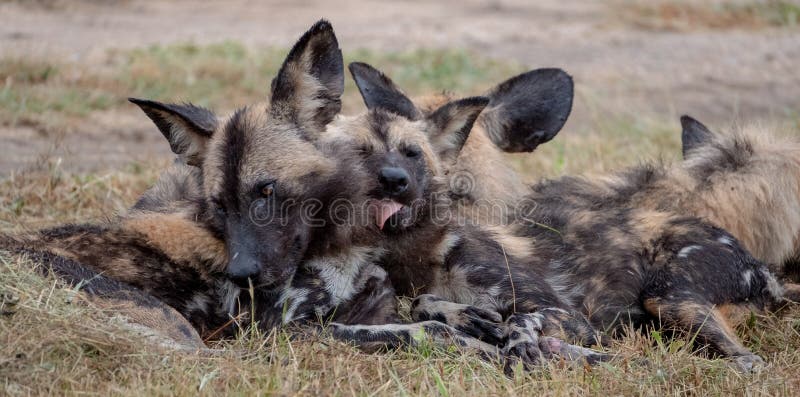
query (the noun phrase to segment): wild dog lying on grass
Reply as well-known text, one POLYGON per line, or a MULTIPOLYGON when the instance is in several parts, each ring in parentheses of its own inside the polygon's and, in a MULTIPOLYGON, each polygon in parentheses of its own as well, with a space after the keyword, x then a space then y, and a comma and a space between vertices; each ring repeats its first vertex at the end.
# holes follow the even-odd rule
POLYGON ((750 126, 728 133, 713 132, 701 123, 687 115, 681 118, 682 130, 682 143, 685 162, 673 172, 677 175, 669 180, 675 185, 667 189, 670 195, 655 203, 700 217, 729 231, 757 258, 773 266, 773 272, 796 277, 800 270, 794 265, 800 258, 800 142, 795 138, 782 138, 766 129, 750 126))
MULTIPOLYGON (((538 334, 561 329, 575 340, 592 340, 593 328, 583 324, 580 310, 597 330, 614 330, 624 324, 643 325, 653 320, 695 334, 698 340, 735 361, 744 370, 763 361, 741 345, 729 324, 744 313, 772 309, 783 301, 783 290, 764 264, 752 257, 730 234, 699 219, 666 209, 654 208, 646 203, 663 197, 664 192, 652 189, 657 182, 669 183, 668 167, 642 166, 625 172, 597 179, 567 177, 536 184, 517 211, 511 235, 463 232, 464 228, 436 227, 425 190, 432 178, 424 171, 423 161, 407 154, 429 127, 430 120, 419 121, 417 114, 404 107, 391 107, 392 102, 382 101, 379 106, 393 113, 380 115, 370 131, 359 135, 379 162, 376 172, 385 186, 378 194, 382 216, 378 220, 390 240, 382 262, 399 294, 433 293, 453 302, 468 304, 513 317, 520 343, 535 352, 538 334), (556 314, 547 327, 541 311, 550 306, 556 314), (412 205, 419 199, 424 206, 412 205)), ((384 75, 360 65, 360 74, 373 76, 366 96, 393 97, 403 96, 384 75)), ((464 140, 464 132, 460 139, 449 140, 456 149, 464 140)))
MULTIPOLYGON (((502 345, 506 354, 522 357, 528 363, 538 362, 542 356, 564 353, 571 359, 587 358, 591 361, 605 358, 601 354, 561 343, 551 336, 562 337, 562 330, 573 340, 592 345, 598 342, 590 325, 538 275, 528 270, 529 252, 527 240, 515 238, 497 228, 489 229, 472 224, 461 225, 451 212, 452 204, 443 165, 454 163, 470 134, 471 129, 490 99, 485 97, 476 97, 450 102, 428 114, 415 108, 385 75, 366 64, 357 63, 349 65, 366 102, 372 109, 365 116, 332 125, 327 131, 327 139, 338 141, 350 140, 358 147, 369 172, 381 184, 370 192, 371 203, 375 209, 375 223, 385 236, 384 253, 379 259, 399 294, 418 298, 414 303, 414 315, 417 320, 436 319, 457 326, 468 327, 475 316, 461 316, 473 309, 453 310, 468 305, 496 314, 488 319, 507 318, 506 334, 492 342, 502 345), (528 332, 528 339, 518 333, 525 324, 534 327, 551 337, 539 338, 539 334, 528 332)), ((506 96, 507 90, 517 92, 516 103, 510 104, 502 112, 522 117, 518 107, 526 107, 523 87, 528 84, 524 79, 517 79, 495 91, 498 97, 506 96)), ((537 114, 540 120, 548 117, 559 118, 561 114, 553 112, 537 114)), ((556 92, 552 95, 571 95, 556 92)))

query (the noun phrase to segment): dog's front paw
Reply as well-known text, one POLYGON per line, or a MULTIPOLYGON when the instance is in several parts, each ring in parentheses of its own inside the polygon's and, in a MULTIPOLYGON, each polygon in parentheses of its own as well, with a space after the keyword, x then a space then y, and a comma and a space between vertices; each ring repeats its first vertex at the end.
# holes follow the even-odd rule
POLYGON ((412 318, 416 321, 423 321, 434 320, 448 325, 470 336, 492 344, 499 344, 503 340, 505 327, 502 323, 502 316, 497 312, 470 305, 460 304, 444 300, 431 294, 419 295, 412 303, 411 310, 412 318))
POLYGON ((522 363, 523 367, 528 370, 542 363, 546 358, 547 351, 543 351, 540 346, 540 340, 542 328, 541 316, 534 314, 513 314, 506 321, 506 326, 504 334, 504 344, 502 352, 507 358, 507 362, 506 369, 518 363, 522 363))

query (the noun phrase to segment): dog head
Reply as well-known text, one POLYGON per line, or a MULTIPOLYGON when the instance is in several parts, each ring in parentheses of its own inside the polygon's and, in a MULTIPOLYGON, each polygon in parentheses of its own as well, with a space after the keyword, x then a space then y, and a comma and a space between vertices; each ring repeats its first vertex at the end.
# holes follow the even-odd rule
POLYGON ((432 197, 442 190, 444 171, 443 165, 454 162, 467 139, 475 121, 490 99, 483 97, 474 97, 448 102, 428 114, 423 114, 380 72, 365 64, 353 63, 350 68, 362 92, 373 92, 378 96, 367 95, 371 100, 368 113, 337 122, 329 131, 328 139, 350 142, 357 150, 369 179, 375 181, 369 193, 371 215, 377 227, 387 233, 401 232, 412 227, 429 214, 432 197), (388 90, 371 91, 378 86, 393 88, 388 90))
POLYGON ((225 240, 228 254, 227 275, 238 284, 262 286, 282 283, 289 280, 305 255, 320 223, 318 218, 328 203, 359 188, 346 184, 347 177, 358 172, 343 146, 329 145, 322 147, 316 146, 316 138, 340 111, 344 80, 343 61, 336 37, 330 24, 321 20, 304 34, 290 51, 279 72, 272 82, 268 103, 249 106, 238 110, 228 117, 218 117, 208 110, 191 105, 176 105, 133 99, 154 122, 170 143, 172 150, 187 163, 201 167, 206 207, 206 219, 209 227, 225 240))

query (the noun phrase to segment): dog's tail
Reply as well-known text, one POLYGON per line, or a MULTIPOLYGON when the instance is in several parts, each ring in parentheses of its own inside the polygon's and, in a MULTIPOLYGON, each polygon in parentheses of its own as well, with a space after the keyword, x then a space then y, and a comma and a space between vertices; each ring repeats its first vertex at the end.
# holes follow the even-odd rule
POLYGON ((113 282, 90 269, 72 260, 51 253, 31 239, 21 236, 16 236, 0 233, 0 250, 5 250, 15 255, 24 256, 40 274, 45 275, 51 273, 71 287, 80 287, 90 294, 102 295, 113 290, 110 286, 106 286, 103 278, 113 282))
POLYGON ((0 250, 4 250, 8 251, 15 252, 19 250, 23 247, 23 242, 19 239, 13 236, 2 233, 0 233, 0 250))
POLYGON ((70 287, 85 293, 86 299, 100 308, 122 314, 128 327, 160 345, 173 349, 195 351, 207 351, 205 344, 193 325, 176 310, 148 293, 128 284, 103 275, 76 261, 57 255, 42 248, 26 244, 26 239, 0 234, 0 249, 9 251, 13 254, 23 256, 30 261, 38 272, 43 275, 51 274, 70 287))

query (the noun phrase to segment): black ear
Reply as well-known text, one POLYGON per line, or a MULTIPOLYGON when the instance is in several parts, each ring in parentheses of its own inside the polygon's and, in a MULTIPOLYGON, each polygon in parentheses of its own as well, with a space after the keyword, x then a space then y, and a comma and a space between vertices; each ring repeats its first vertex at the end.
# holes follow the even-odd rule
POLYGON ((378 108, 390 111, 407 118, 411 120, 416 120, 420 118, 420 113, 412 102, 384 73, 365 63, 357 62, 352 62, 348 67, 363 99, 367 108, 371 110, 378 108))
POLYGON ((687 115, 683 115, 680 119, 682 130, 682 147, 683 157, 686 158, 688 152, 696 148, 706 144, 712 140, 713 134, 705 125, 693 118, 687 115))
POLYGON ((564 125, 571 111, 574 93, 572 78, 560 68, 535 69, 505 81, 494 88, 485 95, 491 99, 481 121, 493 142, 505 152, 529 152, 534 150, 537 146, 554 138, 564 125))
POLYGON ((455 161, 468 137, 477 118, 490 101, 487 97, 471 97, 450 102, 444 105, 429 115, 427 119, 431 126, 429 138, 433 147, 439 155, 441 160, 448 162, 455 161))
POLYGON ((218 121, 214 113, 207 109, 190 104, 169 104, 134 98, 127 99, 141 108, 144 112, 155 124, 168 141, 173 152, 178 155, 186 164, 200 166, 204 157, 207 142, 216 130, 218 121))
POLYGON ((320 20, 311 27, 298 41, 290 51, 279 72, 272 82, 270 111, 273 116, 299 125, 308 133, 312 134, 323 129, 341 111, 341 96, 344 90, 344 70, 342 54, 332 27, 328 21, 320 20))

